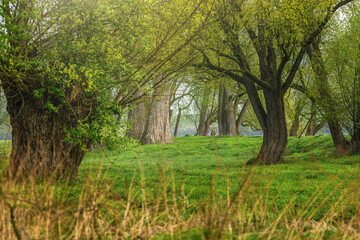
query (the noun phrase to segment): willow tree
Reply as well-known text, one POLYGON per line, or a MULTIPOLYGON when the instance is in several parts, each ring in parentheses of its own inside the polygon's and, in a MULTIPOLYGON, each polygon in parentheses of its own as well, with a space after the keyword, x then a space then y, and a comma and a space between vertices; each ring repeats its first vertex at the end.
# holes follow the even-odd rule
MULTIPOLYGON (((328 66, 329 73, 332 78, 332 93, 340 110, 337 113, 341 124, 347 131, 351 137, 350 142, 347 142, 347 153, 360 154, 360 45, 359 40, 360 22, 359 5, 348 12, 349 19, 347 29, 339 32, 339 33, 329 45, 331 47, 327 49, 327 53, 330 57, 331 61, 329 61, 328 66)), ((340 29, 342 24, 339 25, 340 29)), ((318 52, 320 54, 320 48, 318 52)))
POLYGON ((359 155, 360 151, 360 59, 360 47, 358 34, 360 29, 359 18, 360 20, 359 8, 355 6, 351 11, 346 11, 348 22, 339 21, 337 26, 332 29, 322 36, 323 38, 313 42, 307 51, 317 84, 315 89, 308 89, 309 92, 317 102, 321 109, 327 121, 337 153, 341 155, 354 153, 359 155), (352 137, 350 141, 345 137, 343 129, 352 137), (325 38, 331 40, 327 40, 324 45, 325 38))
MULTIPOLYGON (((0 45, 0 77, 7 101, 7 109, 9 113, 12 130, 12 148, 8 170, 11 177, 44 176, 56 174, 66 177, 75 175, 90 143, 104 141, 104 139, 117 141, 122 134, 113 115, 121 113, 119 101, 114 101, 113 92, 121 90, 128 93, 137 85, 138 74, 128 60, 135 43, 133 22, 137 19, 135 7, 126 1, 114 2, 110 1, 58 0, 53 1, 37 0, 5 0, 0 3, 1 32, 0 45), (132 84, 123 85, 123 80, 132 75, 132 84)), ((121 104, 126 105, 125 99, 121 104)))
POLYGON ((292 83, 308 47, 323 30, 336 11, 353 0, 333 1, 335 0, 323 1, 312 0, 306 1, 275 1, 271 0, 241 1, 227 1, 223 0, 218 2, 213 14, 215 24, 204 34, 204 38, 214 40, 205 42, 200 40, 196 47, 202 55, 203 63, 196 65, 211 69, 227 76, 245 87, 255 113, 263 131, 263 142, 258 156, 248 163, 256 163, 275 164, 283 162, 287 144, 287 131, 284 102, 284 97, 292 83), (264 99, 263 103, 257 89, 261 88, 264 99))

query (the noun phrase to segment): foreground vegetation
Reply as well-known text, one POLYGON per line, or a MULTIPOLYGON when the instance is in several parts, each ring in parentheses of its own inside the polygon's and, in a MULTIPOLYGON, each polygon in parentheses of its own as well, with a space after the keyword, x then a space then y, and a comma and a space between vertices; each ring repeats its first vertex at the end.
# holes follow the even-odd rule
MULTIPOLYGON (((246 166, 245 162, 256 154, 261 145, 262 137, 189 137, 175 138, 175 143, 166 145, 151 145, 136 147, 129 151, 96 149, 90 152, 81 166, 77 181, 54 181, 50 179, 43 182, 28 181, 25 185, 2 179, 0 184, 0 239, 205 239, 229 239, 233 238, 248 239, 359 239, 360 224, 359 203, 360 191, 359 170, 360 156, 354 156, 337 158, 330 136, 314 136, 316 137, 290 138, 285 164, 266 166, 246 166)), ((9 142, 3 142, 3 151, 9 151, 9 142)), ((4 168, 7 163, 3 158, 0 168, 4 168)))

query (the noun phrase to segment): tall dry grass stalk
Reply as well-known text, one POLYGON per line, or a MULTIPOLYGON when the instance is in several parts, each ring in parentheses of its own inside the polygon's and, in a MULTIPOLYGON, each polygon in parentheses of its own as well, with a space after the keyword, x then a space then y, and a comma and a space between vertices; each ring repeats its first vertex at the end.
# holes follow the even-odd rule
POLYGON ((179 239, 185 238, 190 239, 245 239, 250 236, 255 239, 360 239, 360 213, 359 209, 360 189, 360 181, 355 181, 344 189, 345 180, 334 179, 318 186, 302 207, 295 204, 298 195, 292 195, 283 209, 277 209, 275 202, 281 191, 276 195, 270 193, 272 180, 275 176, 268 174, 257 175, 256 168, 251 168, 248 173, 239 177, 239 186, 232 186, 228 174, 227 168, 220 162, 216 172, 212 178, 207 196, 200 201, 189 201, 190 194, 185 191, 185 185, 176 181, 176 175, 171 166, 164 163, 158 164, 156 189, 149 189, 144 168, 140 163, 132 178, 127 180, 125 189, 117 190, 110 178, 102 171, 103 167, 99 166, 97 171, 87 173, 87 179, 81 183, 48 179, 40 183, 33 180, 21 184, 11 181, 2 179, 0 183, 0 239, 145 239, 156 238, 179 239), (339 191, 338 197, 318 221, 313 220, 314 215, 339 191), (226 194, 219 194, 217 187, 217 178, 222 175, 226 180, 226 194), (325 190, 328 184, 333 184, 333 190, 325 194, 325 190), (257 184, 265 178, 268 180, 265 185, 257 184), (348 213, 353 213, 349 218, 348 213))

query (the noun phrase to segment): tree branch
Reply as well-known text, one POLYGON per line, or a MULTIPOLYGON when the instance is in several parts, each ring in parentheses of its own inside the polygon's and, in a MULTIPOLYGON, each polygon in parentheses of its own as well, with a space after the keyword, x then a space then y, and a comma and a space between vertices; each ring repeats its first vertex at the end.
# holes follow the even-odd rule
POLYGON ((330 9, 329 10, 327 14, 323 20, 319 25, 317 28, 304 43, 301 48, 300 52, 299 52, 294 64, 290 71, 290 72, 282 87, 283 92, 286 92, 290 86, 301 63, 306 52, 306 50, 309 46, 323 30, 328 22, 329 22, 334 13, 340 8, 345 5, 353 1, 354 0, 345 0, 341 1, 332 8, 330 9))

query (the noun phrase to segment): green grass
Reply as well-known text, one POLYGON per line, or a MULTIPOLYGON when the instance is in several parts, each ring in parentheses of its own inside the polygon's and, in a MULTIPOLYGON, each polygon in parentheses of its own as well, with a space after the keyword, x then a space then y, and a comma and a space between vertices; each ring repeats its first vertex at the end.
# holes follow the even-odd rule
POLYGON ((210 183, 215 175, 216 193, 226 197, 228 183, 232 186, 230 194, 234 194, 239 188, 243 178, 249 174, 249 172, 254 171, 254 185, 259 187, 261 193, 268 186, 270 196, 279 210, 284 208, 292 196, 297 195, 295 204, 301 206, 324 184, 330 184, 320 193, 324 196, 319 198, 319 202, 336 187, 336 183, 343 182, 342 186, 326 205, 315 214, 314 219, 319 220, 331 205, 331 200, 336 200, 344 189, 358 179, 359 172, 360 156, 353 156, 338 158, 335 153, 332 141, 330 136, 314 136, 316 137, 290 138, 288 146, 285 164, 269 166, 249 167, 244 164, 247 160, 255 156, 261 145, 262 137, 187 137, 175 138, 175 143, 166 145, 146 145, 133 150, 125 151, 107 151, 100 149, 90 152, 85 159, 81 169, 80 175, 85 179, 89 170, 94 169, 101 163, 106 171, 106 177, 114 180, 114 185, 119 193, 126 187, 127 182, 135 175, 135 179, 140 179, 139 174, 140 165, 144 172, 147 189, 157 189, 159 174, 167 167, 166 176, 168 180, 174 172, 176 184, 184 186, 185 193, 192 204, 203 200, 208 196, 210 183))
MULTIPOLYGON (((348 230, 341 229, 344 224, 350 224, 354 228, 354 216, 358 216, 359 210, 360 185, 359 176, 360 156, 337 157, 330 136, 314 136, 316 137, 289 138, 285 164, 266 166, 245 166, 246 161, 255 156, 261 145, 262 137, 185 137, 175 138, 175 143, 164 145, 151 145, 141 146, 125 151, 121 149, 113 150, 97 149, 88 153, 80 168, 78 181, 72 182, 59 181, 51 184, 53 202, 58 202, 66 211, 57 206, 57 210, 62 211, 67 218, 72 219, 80 207, 86 199, 99 199, 103 216, 112 216, 109 224, 117 227, 122 224, 124 212, 132 211, 132 222, 123 226, 123 231, 133 234, 134 228, 143 237, 152 237, 158 239, 204 239, 221 237, 227 239, 233 236, 244 236, 248 239, 260 239, 278 234, 278 238, 311 238, 315 236, 311 229, 316 229, 321 232, 321 236, 327 239, 343 238, 348 230), (156 234, 147 232, 141 226, 148 207, 154 216, 149 221, 149 229, 165 229, 156 234), (167 209, 171 208, 177 217, 174 233, 169 233, 166 222, 173 222, 174 216, 167 209), (236 207, 231 214, 225 211, 233 200, 236 207), (226 229, 218 219, 227 219, 226 227, 229 223, 232 228, 226 229), (319 223, 335 227, 327 227, 321 230, 319 223), (128 202, 131 210, 125 210, 128 202), (216 231, 221 228, 220 236, 216 231), (317 227, 309 227, 310 223, 317 227)), ((37 184, 41 197, 46 191, 46 184, 37 184)), ((6 165, 2 162, 0 169, 6 165)))

